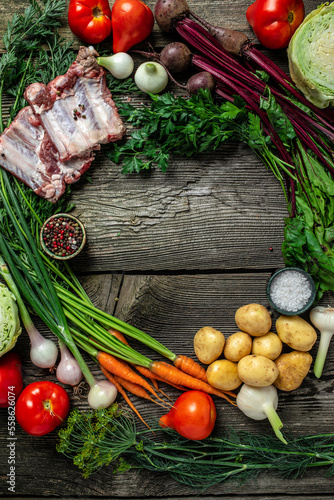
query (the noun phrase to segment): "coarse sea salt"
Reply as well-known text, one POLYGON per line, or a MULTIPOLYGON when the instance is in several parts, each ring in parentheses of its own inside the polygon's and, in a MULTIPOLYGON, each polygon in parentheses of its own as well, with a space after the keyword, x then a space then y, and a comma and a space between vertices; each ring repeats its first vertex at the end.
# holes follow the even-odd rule
POLYGON ((294 270, 285 270, 287 271, 280 272, 273 280, 270 287, 270 297, 273 303, 280 309, 289 312, 299 311, 305 306, 311 297, 312 291, 310 283, 306 276, 302 273, 294 270))

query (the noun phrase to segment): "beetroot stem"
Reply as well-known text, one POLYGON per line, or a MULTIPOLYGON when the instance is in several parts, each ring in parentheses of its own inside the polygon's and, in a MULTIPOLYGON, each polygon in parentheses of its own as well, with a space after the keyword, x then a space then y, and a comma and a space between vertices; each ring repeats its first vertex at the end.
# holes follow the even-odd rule
POLYGON ((327 120, 334 122, 334 114, 329 110, 322 110, 311 103, 296 89, 290 77, 277 66, 272 61, 254 47, 252 46, 247 48, 243 51, 243 55, 254 62, 271 76, 277 83, 282 86, 297 99, 313 111, 317 117, 323 121, 328 125, 327 120))

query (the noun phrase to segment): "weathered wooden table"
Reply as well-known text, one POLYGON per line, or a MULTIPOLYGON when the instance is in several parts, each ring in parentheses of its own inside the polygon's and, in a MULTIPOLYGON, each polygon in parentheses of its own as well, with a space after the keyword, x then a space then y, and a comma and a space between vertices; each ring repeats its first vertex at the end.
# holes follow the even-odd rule
MULTIPOLYGON (((75 211, 87 227, 88 241, 85 250, 73 263, 74 268, 95 304, 149 333, 174 351, 193 356, 193 336, 201 326, 210 325, 220 330, 227 336, 235 332, 234 313, 239 306, 252 302, 267 304, 266 283, 272 272, 284 265, 281 252, 286 204, 279 184, 247 147, 239 144, 229 144, 215 154, 203 154, 196 159, 172 159, 167 172, 155 171, 125 176, 120 173, 120 168, 99 154, 90 170, 91 183, 81 180, 74 188, 72 198, 76 206, 75 211)), ((16 478, 15 493, 9 492, 7 483, 8 463, 6 411, 1 409, 0 452, 1 476, 0 495, 5 498, 87 498, 168 499, 195 498, 194 491, 177 483, 166 475, 135 471, 114 475, 108 466, 86 480, 71 462, 56 452, 57 432, 38 438, 28 436, 16 425, 16 478)), ((333 432, 334 398, 333 394, 334 352, 332 347, 321 381, 311 373, 296 392, 280 394, 279 413, 288 434, 333 432)), ((310 470, 300 479, 281 479, 277 474, 267 472, 241 486, 217 486, 206 492, 203 498, 294 499, 334 498, 333 478, 325 477, 325 471, 310 470)), ((244 15, 250 0, 192 0, 192 9, 215 24, 241 30, 254 37, 244 15)), ((269 423, 252 421, 223 401, 216 401, 219 428, 232 427, 253 432, 272 432, 269 423)), ((24 384, 43 379, 56 380, 55 376, 33 366, 29 360, 27 336, 22 334, 15 348, 24 358, 24 384)), ((14 12, 24 8, 28 2, 24 0, 2 0, 0 4, 0 35, 14 12)), ((149 41, 158 49, 175 37, 164 36, 156 25, 149 41)), ((159 407, 137 401, 137 405, 144 417, 160 416, 159 407)), ((269 53, 273 59, 287 69, 285 51, 269 53)), ((87 408, 86 401, 71 395, 72 407, 87 408)), ((68 39, 72 38, 64 16, 62 34, 68 39)), ((305 0, 307 13, 317 6, 315 0, 305 0)), ((321 303, 333 303, 333 296, 327 295, 321 303)), ((170 395, 176 399, 177 390, 170 390, 170 395)), ((80 46, 76 39, 74 47, 80 46)))

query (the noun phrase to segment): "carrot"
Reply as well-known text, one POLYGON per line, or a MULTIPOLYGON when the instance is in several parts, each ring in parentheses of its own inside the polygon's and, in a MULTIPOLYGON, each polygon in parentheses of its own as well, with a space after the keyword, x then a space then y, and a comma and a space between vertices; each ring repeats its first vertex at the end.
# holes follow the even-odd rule
POLYGON ((206 370, 195 361, 187 356, 182 355, 178 355, 173 363, 177 368, 191 376, 200 380, 207 382, 206 370))
MULTIPOLYGON (((173 363, 177 368, 191 376, 199 379, 205 382, 207 382, 206 370, 195 361, 187 356, 182 355, 178 355, 173 362, 173 363)), ((117 338, 128 346, 129 344, 122 333, 117 330, 113 329, 109 329, 108 331, 117 338)), ((143 374, 139 368, 140 367, 136 367, 139 372, 143 374)))
POLYGON ((114 375, 117 375, 122 378, 130 381, 143 387, 153 394, 157 399, 161 400, 152 387, 139 375, 132 370, 125 362, 120 360, 108 353, 102 351, 98 351, 96 355, 97 360, 101 366, 114 375))
POLYGON ((167 382, 170 383, 187 387, 191 389, 200 390, 209 394, 215 395, 225 399, 235 406, 235 403, 231 401, 227 394, 233 397, 236 397, 236 394, 228 391, 224 392, 218 390, 206 383, 189 375, 184 373, 174 366, 168 364, 168 363, 153 361, 149 369, 167 382))
POLYGON ((113 383, 116 387, 118 391, 123 397, 130 407, 136 414, 143 423, 151 430, 151 428, 145 421, 133 404, 127 395, 121 384, 116 380, 116 377, 113 377, 112 374, 100 365, 100 367, 103 373, 109 381, 113 383))
POLYGON ((135 396, 149 400, 157 404, 161 404, 153 399, 146 391, 142 386, 133 383, 116 375, 114 375, 115 380, 125 389, 132 393, 135 396))
MULTIPOLYGON (((138 372, 142 374, 141 375, 145 376, 151 379, 152 383, 155 388, 156 391, 159 391, 158 382, 157 384, 157 379, 154 379, 150 376, 148 376, 148 372, 151 376, 151 372, 147 369, 143 367, 139 366, 135 366, 138 372)), ((108 331, 109 333, 125 344, 129 346, 129 344, 123 334, 117 330, 110 328, 108 331)))
POLYGON ((140 368, 140 373, 153 381, 153 380, 157 380, 168 384, 180 390, 185 390, 185 388, 178 385, 173 384, 169 382, 168 382, 156 374, 151 371, 147 368, 143 367, 137 367, 140 368))
POLYGON ((123 334, 117 330, 111 328, 107 331, 112 335, 116 337, 116 338, 122 342, 127 345, 129 345, 129 344, 123 334))

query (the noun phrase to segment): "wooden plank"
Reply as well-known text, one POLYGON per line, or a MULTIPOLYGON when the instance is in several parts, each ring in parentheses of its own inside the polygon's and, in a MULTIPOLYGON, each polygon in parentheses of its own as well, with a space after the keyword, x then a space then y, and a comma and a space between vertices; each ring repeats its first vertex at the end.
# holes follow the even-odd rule
MULTIPOLYGON (((247 34, 252 41, 257 41, 252 30, 248 24, 245 16, 246 10, 251 2, 244 0, 235 0, 231 2, 227 0, 194 0, 188 2, 190 9, 210 23, 228 28, 242 31, 247 34)), ((1 43, 0 48, 3 47, 2 42, 3 35, 8 21, 11 20, 14 12, 18 12, 22 13, 28 4, 27 0, 6 0, 6 2, 1 2, 0 7, 1 20, 0 27, 0 35, 1 43)), ((155 22, 153 31, 150 37, 146 40, 138 45, 138 47, 147 47, 147 42, 156 47, 161 47, 173 38, 173 35, 163 33, 155 22)), ((78 48, 81 42, 72 34, 68 26, 67 19, 67 8, 61 22, 60 34, 67 40, 73 40, 73 47, 78 48)), ((312 0, 304 0, 305 9, 307 13, 316 8, 312 0)), ((102 49, 112 49, 112 37, 101 45, 102 49)), ((147 0, 145 3, 154 11, 155 0, 147 0)), ((285 51, 278 51, 273 53, 273 57, 280 56, 285 51)), ((111 7, 114 2, 110 2, 111 7)))
MULTIPOLYGON (((235 331, 234 312, 238 306, 251 302, 258 302, 266 305, 265 287, 270 273, 254 273, 245 274, 203 275, 175 275, 126 276, 120 288, 120 276, 104 275, 86 277, 81 281, 97 306, 111 312, 116 308, 116 315, 154 336, 175 352, 194 356, 193 345, 193 336, 200 327, 210 325, 220 329, 226 337, 235 331)), ((51 496, 60 491, 62 496, 129 498, 138 499, 147 497, 158 498, 176 498, 194 495, 193 489, 178 484, 166 475, 158 475, 144 471, 131 471, 123 475, 112 473, 111 467, 106 467, 85 481, 82 477, 79 470, 55 450, 57 436, 55 432, 41 438, 34 438, 25 434, 17 424, 16 429, 17 474, 16 479, 16 495, 40 497, 51 496)), ((334 397, 331 387, 334 371, 334 350, 331 348, 322 379, 317 380, 311 372, 300 388, 292 393, 280 393, 279 414, 284 424, 284 431, 289 435, 330 432, 334 405, 334 397)), ((255 479, 240 487, 220 485, 208 490, 205 494, 229 499, 232 492, 241 498, 245 495, 265 495, 268 499, 275 495, 285 495, 288 490, 291 495, 321 495, 325 498, 332 493, 332 478, 324 476, 324 470, 307 472, 301 480, 283 479, 273 473, 262 473, 255 479)), ((272 432, 267 421, 251 421, 235 408, 223 401, 215 398, 218 414, 216 431, 231 428, 255 433, 272 432)), ((27 339, 22 335, 16 349, 22 355, 24 363, 24 379, 26 384, 46 377, 56 382, 55 376, 33 366, 29 360, 27 339)), ((159 418, 164 411, 159 407, 132 398, 139 410, 149 422, 159 418)), ((85 391, 80 401, 71 393, 71 405, 86 410, 85 391)), ((6 452, 0 455, 0 468, 4 481, 7 468, 6 452)), ((140 345, 141 352, 155 359, 159 359, 158 355, 140 345)), ((6 435, 3 431, 0 436, 0 449, 6 450, 6 435)), ((163 387, 174 400, 179 393, 175 390, 163 387)), ((2 481, 0 487, 0 495, 6 493, 6 483, 2 481)), ((97 377, 98 369, 88 360, 97 377)), ((322 302, 326 304, 330 297, 326 297, 322 302)), ((135 347, 139 346, 135 341, 130 342, 135 347)), ((6 415, 3 409, 2 422, 6 415)))
MULTIPOLYGON (((77 207, 77 212, 87 227, 88 243, 85 250, 75 262, 76 272, 135 271, 187 270, 265 269, 280 267, 284 264, 280 250, 283 239, 284 218, 287 214, 286 203, 279 184, 247 147, 240 144, 225 145, 220 154, 203 154, 197 159, 173 158, 168 172, 164 174, 159 171, 124 176, 120 174, 120 169, 100 154, 89 172, 93 183, 82 180, 75 186, 72 198, 77 207)), ((226 22, 229 28, 248 30, 244 14, 245 0, 236 2, 225 2, 223 10, 220 2, 193 2, 192 8, 211 22, 222 24, 226 22)), ((20 11, 27 2, 22 0, 17 3, 10 1, 1 6, 3 15, 2 30, 14 10, 20 11)), ((64 35, 70 36, 65 15, 62 21, 64 35)), ((160 30, 155 26, 154 36, 160 30)), ((282 60, 283 53, 279 51, 282 60)))
POLYGON ((95 163, 90 172, 92 182, 88 183, 83 180, 74 187, 72 198, 77 207, 77 213, 87 229, 88 242, 85 251, 74 261, 77 272, 113 271, 121 269, 125 271, 188 270, 255 268, 269 269, 282 266, 281 246, 283 239, 284 218, 288 215, 282 190, 273 175, 269 173, 247 147, 240 145, 225 145, 219 159, 212 154, 204 154, 195 160, 174 159, 165 175, 160 171, 125 176, 120 173, 120 168, 103 160, 95 163))
MULTIPOLYGON (((234 314, 237 307, 249 302, 266 303, 265 286, 272 269, 284 266, 280 249, 283 238, 283 219, 287 214, 285 201, 278 183, 245 146, 230 144, 223 148, 221 155, 206 154, 193 161, 174 157, 166 174, 156 171, 122 177, 119 168, 99 155, 90 171, 92 184, 83 179, 75 186, 72 197, 76 205, 76 212, 87 226, 88 244, 81 256, 74 263, 74 269, 82 275, 82 282, 95 304, 151 334, 174 351, 194 356, 192 341, 195 333, 201 326, 210 325, 222 330, 227 337, 235 331, 234 314)), ((55 450, 57 439, 56 432, 39 439, 28 436, 16 425, 16 461, 17 467, 15 495, 9 495, 6 482, 8 469, 7 436, 4 430, 0 435, 0 496, 15 498, 51 498, 56 495, 68 498, 179 499, 195 498, 193 489, 179 485, 166 475, 137 471, 114 475, 109 466, 85 481, 77 468, 55 450)), ((280 393, 279 414, 284 423, 284 431, 293 435, 331 431, 334 400, 332 388, 334 352, 331 348, 322 379, 317 381, 311 371, 300 389, 292 393, 280 393)), ((299 480, 279 478, 276 473, 266 473, 240 487, 221 485, 211 489, 200 496, 205 500, 210 498, 288 499, 332 498, 333 481, 321 471, 312 470, 299 480)), ((211 22, 242 30, 254 38, 245 18, 246 1, 194 0, 190 7, 211 22)), ((272 432, 268 423, 252 421, 223 401, 216 401, 218 412, 217 431, 231 427, 252 432, 272 432)), ((55 375, 34 367, 29 360, 29 344, 23 333, 15 349, 23 358, 25 384, 45 378, 56 381, 55 375)), ((0 2, 0 39, 14 12, 21 11, 28 4, 27 0, 0 2)), ((146 420, 159 419, 162 409, 132 398, 146 420)), ((175 36, 163 34, 156 25, 149 40, 158 50, 175 36)), ((70 391, 72 408, 87 409, 86 393, 84 389, 80 399, 70 391)), ((73 49, 80 44, 69 31, 65 15, 62 20, 61 34, 68 40, 74 40, 73 49)), ((287 69, 285 51, 270 52, 271 59, 287 69)), ((132 340, 133 346, 155 360, 158 356, 132 340)), ((0 409, 1 428, 6 429, 7 410, 0 409)), ((334 299, 332 294, 325 296, 320 304, 326 305, 334 299)), ((304 0, 307 12, 316 6, 311 0, 304 0)), ((86 357, 95 375, 101 377, 98 368, 86 357)), ((175 389, 165 389, 174 400, 178 394, 175 389)), ((102 46, 111 51, 111 39, 102 46)), ((132 102, 138 106, 142 99, 137 96, 132 102)), ((41 324, 41 331, 52 337, 41 324)), ((4 105, 8 107, 10 100, 5 98, 4 105)), ((138 46, 146 48, 146 40, 138 46)), ((147 2, 153 9, 154 1, 147 2)))

